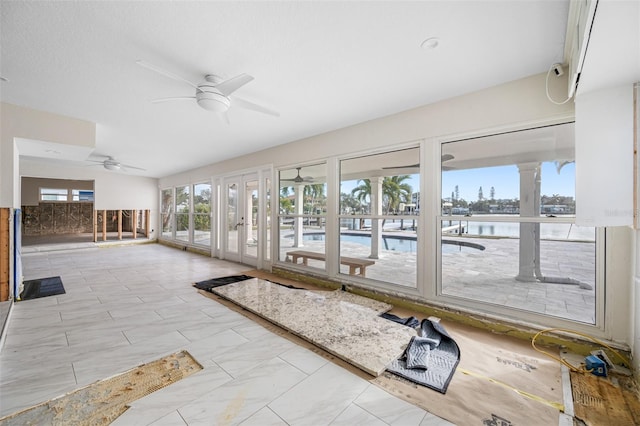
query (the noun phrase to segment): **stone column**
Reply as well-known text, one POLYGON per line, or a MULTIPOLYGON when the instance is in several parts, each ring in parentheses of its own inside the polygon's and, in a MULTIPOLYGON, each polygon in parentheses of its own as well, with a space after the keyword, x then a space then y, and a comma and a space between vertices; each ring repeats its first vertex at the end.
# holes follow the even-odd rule
MULTIPOLYGON (((300 215, 304 214, 304 184, 294 184, 295 204, 295 214, 300 215)), ((295 217, 294 220, 294 242, 293 247, 304 247, 303 240, 303 217, 295 217)))
MULTIPOLYGON (((540 163, 526 163, 518 165, 520 176, 520 217, 538 217, 540 214, 540 163)), ((535 273, 537 258, 537 244, 539 229, 539 223, 520 223, 519 258, 519 272, 515 280, 526 282, 533 282, 537 281, 535 273)))
MULTIPOLYGON (((383 177, 372 177, 370 181, 371 192, 370 196, 371 204, 371 215, 382 215, 382 187, 383 177)), ((382 237, 382 223, 376 219, 372 219, 371 234, 371 253, 369 257, 373 259, 379 259, 379 253, 382 237)))

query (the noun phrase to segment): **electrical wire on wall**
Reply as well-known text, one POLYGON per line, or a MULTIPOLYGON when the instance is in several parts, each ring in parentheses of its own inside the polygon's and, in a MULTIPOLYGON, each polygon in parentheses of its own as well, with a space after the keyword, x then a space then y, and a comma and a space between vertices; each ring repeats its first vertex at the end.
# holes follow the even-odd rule
POLYGON ((560 328, 550 328, 548 329, 542 330, 535 335, 531 340, 531 344, 534 350, 547 356, 555 360, 564 365, 572 371, 582 373, 590 373, 591 371, 585 368, 575 366, 563 359, 548 352, 542 350, 537 347, 535 343, 538 337, 546 333, 556 331, 578 335, 606 348, 612 352, 626 367, 631 368, 631 362, 623 356, 617 351, 602 341, 586 334, 571 330, 560 328))
POLYGON ((564 72, 562 65, 558 63, 554 63, 549 69, 546 76, 545 81, 545 85, 546 95, 549 101, 557 105, 562 105, 568 102, 572 97, 572 96, 567 97, 564 101, 559 102, 554 100, 551 96, 549 92, 549 77, 552 71, 554 72, 557 77, 562 76, 564 72))

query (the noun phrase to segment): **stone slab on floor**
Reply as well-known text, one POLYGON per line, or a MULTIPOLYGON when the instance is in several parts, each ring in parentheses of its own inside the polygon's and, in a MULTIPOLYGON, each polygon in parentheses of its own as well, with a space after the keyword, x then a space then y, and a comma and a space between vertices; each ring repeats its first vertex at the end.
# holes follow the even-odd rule
POLYGON ((390 305, 341 291, 316 291, 292 289, 260 279, 255 278, 212 289, 214 293, 231 301, 254 313, 263 317, 374 376, 380 375, 391 362, 401 355, 412 336, 416 335, 416 330, 379 317, 379 314, 391 309, 390 305))

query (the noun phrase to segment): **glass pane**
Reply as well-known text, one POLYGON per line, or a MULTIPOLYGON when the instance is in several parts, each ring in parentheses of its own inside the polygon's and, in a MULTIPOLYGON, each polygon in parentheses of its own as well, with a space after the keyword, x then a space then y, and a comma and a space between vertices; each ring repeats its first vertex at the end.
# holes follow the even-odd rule
POLYGON ((264 257, 267 262, 271 257, 271 181, 268 177, 265 180, 265 188, 266 192, 265 196, 266 216, 266 241, 264 257))
POLYGON ((173 238, 173 232, 172 234, 173 226, 173 205, 174 207, 173 198, 173 189, 166 189, 161 191, 161 201, 162 233, 162 238, 173 238))
POLYGON ((227 185, 227 243, 226 248, 229 253, 238 253, 238 229, 239 217, 237 209, 238 203, 238 192, 237 183, 227 185))
POLYGON ((199 245, 210 246, 211 242, 211 184, 204 183, 202 184, 195 184, 193 189, 194 221, 194 236, 193 234, 194 243, 199 245))
POLYGON ((44 188, 40 188, 40 196, 42 201, 67 201, 68 195, 68 189, 58 189, 44 188))
POLYGON ((403 150, 345 160, 341 161, 340 214, 345 215, 391 214, 398 215, 415 215, 419 214, 420 190, 420 152, 419 148, 403 150), (380 208, 376 212, 376 206, 372 206, 372 186, 381 185, 380 208))
POLYGON ((572 222, 575 215, 575 176, 573 123, 559 125, 442 144, 442 246, 442 294, 480 301, 591 324, 595 324, 596 250, 595 228, 576 227, 572 222), (537 223, 513 218, 536 218, 537 223), (560 217, 567 223, 557 223, 560 217))
POLYGON ((442 215, 519 215, 523 217, 554 216, 575 216, 575 176, 573 123, 442 144, 442 215))
POLYGON ((445 220, 442 224, 443 232, 441 249, 442 263, 442 294, 480 301, 591 324, 595 324, 596 298, 596 252, 595 229, 568 224, 545 223, 541 224, 527 223, 495 223, 468 221, 457 222, 445 220))
POLYGON ((326 177, 326 164, 321 164, 280 171, 279 186, 280 197, 279 234, 279 261, 294 261, 298 264, 315 268, 325 269, 325 250, 324 231, 326 224, 326 196, 327 192, 326 177), (312 252, 312 257, 297 257, 298 252, 312 252))
POLYGON ((362 276, 397 286, 412 288, 417 288, 417 221, 420 208, 420 148, 406 149, 340 161, 340 193, 340 261, 340 273, 362 276))
POLYGON ((176 189, 176 226, 175 239, 182 241, 189 241, 189 186, 178 186, 176 189))
POLYGON ((189 241, 189 214, 181 213, 176 213, 176 226, 175 239, 183 241, 189 241))
POLYGON ((245 247, 245 254, 253 257, 257 257, 258 237, 258 228, 257 224, 258 216, 258 180, 247 181, 245 186, 246 208, 244 223, 245 223, 244 228, 246 242, 245 247))
POLYGON ((176 187, 176 213, 189 213, 190 209, 189 197, 189 193, 190 187, 188 186, 183 186, 181 187, 176 187))
POLYGON ((399 225, 405 219, 379 219, 375 220, 363 219, 364 224, 358 231, 344 230, 340 233, 340 254, 341 258, 340 273, 345 274, 365 277, 409 288, 417 288, 417 235, 413 232, 383 232, 376 238, 376 229, 384 229, 394 221, 399 225))
POLYGON ((94 201, 94 194, 93 190, 78 190, 74 189, 73 191, 72 189, 72 200, 75 201, 94 201))

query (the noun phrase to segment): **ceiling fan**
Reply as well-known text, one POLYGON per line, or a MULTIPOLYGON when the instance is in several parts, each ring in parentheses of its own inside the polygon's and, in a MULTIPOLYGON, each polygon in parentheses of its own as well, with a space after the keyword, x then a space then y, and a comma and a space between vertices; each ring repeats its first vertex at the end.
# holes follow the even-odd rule
POLYGON ((287 179, 279 179, 282 181, 291 181, 295 183, 304 183, 302 182, 310 183, 314 182, 314 180, 311 176, 301 177, 300 172, 300 171, 302 167, 298 167, 296 168, 297 172, 297 176, 293 178, 287 179))
MULTIPOLYGON (((383 169, 391 169, 410 168, 419 168, 420 164, 418 162, 417 164, 398 166, 383 167, 383 169)), ((441 162, 444 163, 451 160, 455 158, 452 154, 442 154, 441 158, 441 162)), ((441 170, 451 170, 452 168, 453 167, 448 167, 443 165, 441 170)))
POLYGON ((138 170, 145 171, 145 169, 137 167, 130 165, 123 164, 111 156, 103 156, 106 157, 104 160, 97 160, 87 159, 86 161, 102 165, 106 169, 112 171, 119 171, 121 170, 126 172, 129 169, 134 169, 138 170))
POLYGON ((230 107, 236 106, 270 115, 279 117, 279 113, 264 106, 239 98, 235 96, 231 97, 234 92, 254 79, 251 75, 243 74, 224 80, 217 76, 212 74, 205 75, 202 83, 196 84, 180 76, 143 61, 139 60, 136 63, 141 66, 158 73, 166 77, 181 81, 189 85, 195 89, 195 96, 190 96, 172 97, 155 99, 150 102, 154 103, 177 100, 195 100, 199 106, 206 110, 215 112, 219 114, 228 122, 226 114, 230 107))

